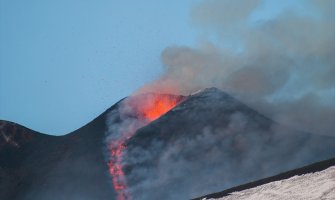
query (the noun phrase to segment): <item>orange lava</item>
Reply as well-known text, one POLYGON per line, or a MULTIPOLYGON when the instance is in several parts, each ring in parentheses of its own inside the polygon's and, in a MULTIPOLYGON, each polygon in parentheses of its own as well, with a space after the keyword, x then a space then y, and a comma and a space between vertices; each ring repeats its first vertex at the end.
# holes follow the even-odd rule
POLYGON ((109 145, 110 161, 108 162, 109 172, 112 177, 113 186, 115 191, 117 195, 117 200, 131 200, 131 195, 129 194, 125 175, 123 169, 122 162, 122 158, 126 147, 125 142, 135 134, 136 130, 144 126, 150 122, 157 119, 171 109, 176 106, 180 99, 174 96, 165 95, 161 95, 151 94, 152 95, 137 96, 130 99, 126 103, 125 107, 131 107, 131 110, 137 115, 136 121, 134 121, 135 127, 130 124, 126 125, 130 127, 124 127, 123 131, 120 136, 117 140, 113 140, 109 145))
POLYGON ((114 189, 117 194, 117 200, 127 200, 131 199, 130 196, 127 191, 127 186, 126 181, 123 170, 122 169, 122 165, 120 164, 122 161, 122 152, 125 148, 125 145, 122 143, 118 144, 114 143, 109 148, 111 156, 112 159, 108 162, 109 172, 113 178, 113 183, 114 189))
POLYGON ((146 119, 150 122, 157 119, 158 118, 165 113, 170 110, 177 105, 178 101, 178 99, 170 96, 164 95, 154 95, 152 99, 149 100, 141 107, 140 111, 146 119))

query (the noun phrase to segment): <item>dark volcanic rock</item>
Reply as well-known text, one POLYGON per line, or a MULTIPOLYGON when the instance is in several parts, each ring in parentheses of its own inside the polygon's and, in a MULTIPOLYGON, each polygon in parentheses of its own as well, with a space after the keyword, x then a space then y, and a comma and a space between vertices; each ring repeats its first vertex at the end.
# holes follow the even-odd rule
POLYGON ((103 156, 103 146, 105 127, 105 112, 92 122, 68 135, 58 137, 41 134, 18 125, 9 122, 1 121, 4 126, 0 129, 1 133, 11 137, 12 142, 7 142, 3 135, 0 138, 0 199, 3 200, 43 200, 88 199, 112 199, 115 194, 109 181, 107 173, 108 169, 103 156))
POLYGON ((137 131, 136 135, 129 140, 127 146, 127 156, 125 157, 126 171, 129 186, 136 199, 187 199, 223 189, 269 176, 314 162, 329 158, 335 155, 335 142, 334 138, 295 131, 285 128, 241 103, 232 97, 214 88, 210 88, 191 96, 186 100, 157 120, 137 131))
MULTIPOLYGON (((137 131, 134 137, 129 139, 124 160, 124 169, 130 191, 134 199, 185 199, 199 196, 276 174, 281 172, 335 156, 335 138, 289 130, 281 126, 228 95, 216 89, 212 88, 187 97, 184 101, 163 116, 137 131)), ((93 121, 81 128, 67 135, 58 137, 41 134, 9 122, 1 121, 0 129, 0 200, 26 199, 31 200, 93 199, 115 199, 104 156, 104 145, 110 113, 117 113, 121 103, 117 103, 93 121)))

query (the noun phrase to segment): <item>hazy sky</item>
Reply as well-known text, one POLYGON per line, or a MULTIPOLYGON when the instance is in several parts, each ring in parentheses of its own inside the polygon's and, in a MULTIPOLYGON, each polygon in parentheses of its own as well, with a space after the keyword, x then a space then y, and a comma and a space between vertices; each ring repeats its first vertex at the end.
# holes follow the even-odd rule
MULTIPOLYGON (((56 135, 64 134, 74 130, 86 124, 120 99, 128 95, 141 86, 157 77, 161 72, 160 54, 165 47, 173 45, 196 45, 197 41, 207 35, 191 25, 190 11, 197 0, 149 0, 137 1, 125 0, 121 1, 113 0, 86 1, 72 0, 60 0, 56 1, 42 0, 21 1, 17 0, 0 0, 0 119, 13 121, 38 131, 56 135)), ((303 9, 302 1, 284 1, 267 0, 250 19, 255 21, 278 14, 282 9, 293 6, 297 9, 303 9)))

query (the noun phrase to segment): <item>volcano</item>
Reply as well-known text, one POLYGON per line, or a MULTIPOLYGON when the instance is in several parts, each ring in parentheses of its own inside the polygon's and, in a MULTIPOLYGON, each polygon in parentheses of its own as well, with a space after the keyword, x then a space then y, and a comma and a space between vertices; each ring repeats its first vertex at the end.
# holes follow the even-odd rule
POLYGON ((270 176, 315 162, 335 157, 335 138, 321 135, 292 130, 277 123, 256 111, 229 95, 215 88, 209 88, 186 97, 182 96, 157 94, 145 94, 124 99, 114 105, 82 128, 63 136, 52 136, 40 133, 11 122, 1 121, 0 126, 0 199, 36 200, 49 199, 121 199, 190 199, 270 176), (173 103, 160 103, 156 101, 148 101, 155 109, 148 109, 141 99, 150 99, 157 96, 161 99, 174 99, 173 103), (117 157, 113 153, 115 141, 121 141, 122 147, 117 157), (119 166, 123 179, 110 173, 119 166), (115 184, 123 183, 121 194, 115 184), (124 106, 130 102, 135 102, 135 107, 124 106))

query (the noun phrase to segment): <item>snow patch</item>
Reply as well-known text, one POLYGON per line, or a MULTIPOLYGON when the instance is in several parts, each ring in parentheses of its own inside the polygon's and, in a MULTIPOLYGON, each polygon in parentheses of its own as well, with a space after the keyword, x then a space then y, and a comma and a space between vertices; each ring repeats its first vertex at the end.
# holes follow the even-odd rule
POLYGON ((306 174, 299 176, 295 176, 288 179, 273 182, 249 189, 237 192, 234 192, 230 195, 216 200, 280 200, 284 199, 289 200, 321 200, 319 199, 328 200, 335 199, 335 166, 319 172, 306 174))

